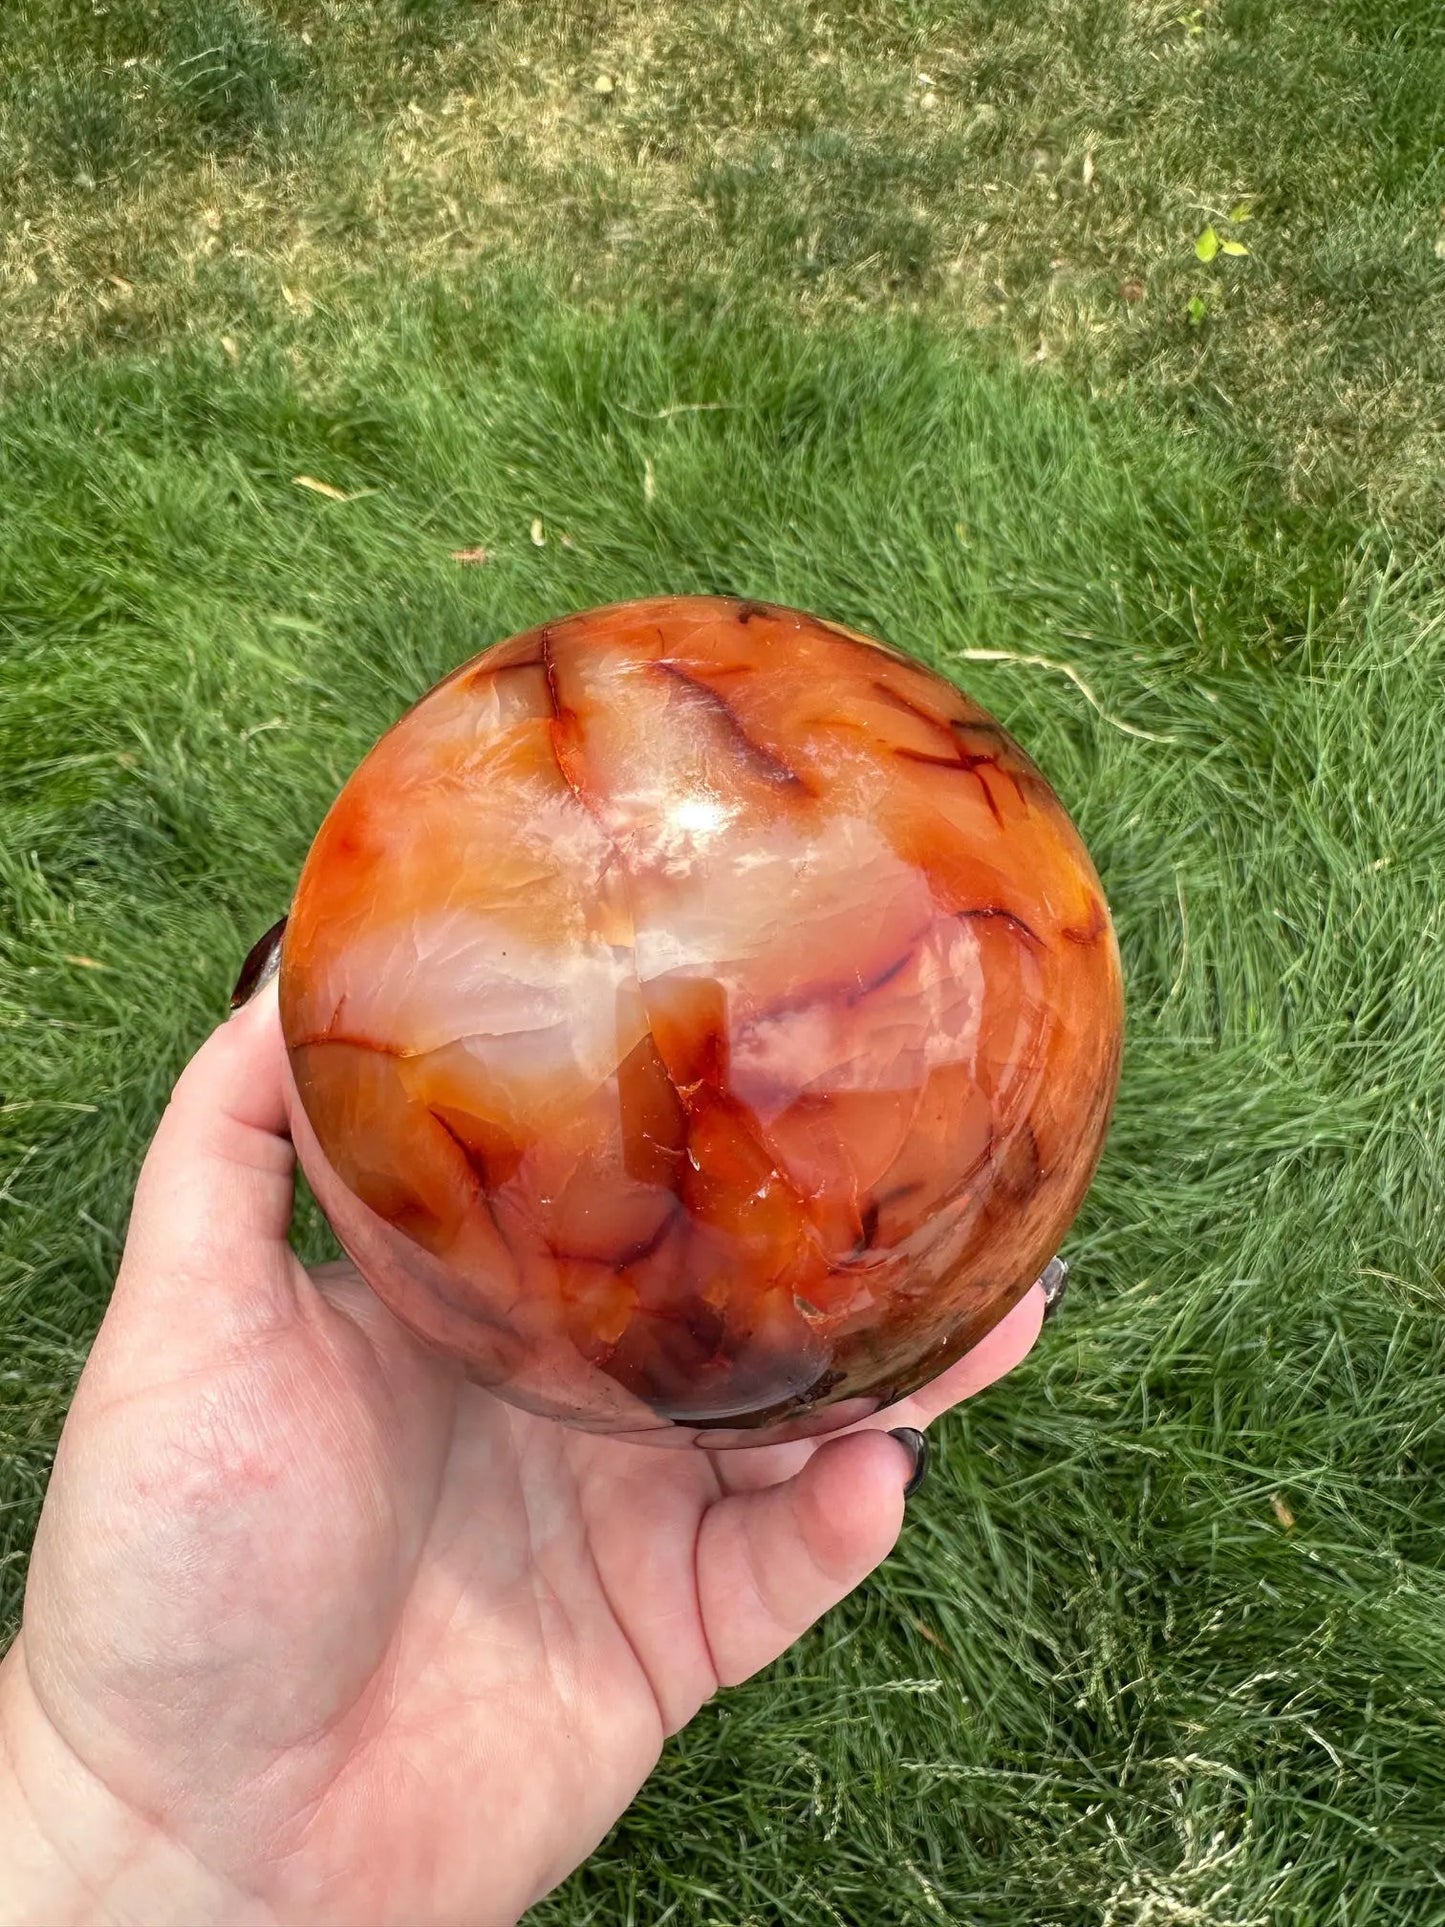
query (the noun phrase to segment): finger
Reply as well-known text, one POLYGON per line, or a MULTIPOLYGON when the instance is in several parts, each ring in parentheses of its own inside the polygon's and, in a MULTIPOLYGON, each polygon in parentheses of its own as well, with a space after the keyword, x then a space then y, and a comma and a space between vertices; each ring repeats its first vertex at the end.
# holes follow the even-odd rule
MULTIPOLYGON (((982 1341, 954 1365, 917 1392, 886 1407, 861 1423, 859 1430, 890 1430, 901 1425, 923 1429, 942 1413, 987 1388, 1022 1362, 1038 1338, 1045 1303, 1042 1289, 1036 1284, 982 1341)), ((789 1444, 714 1453, 713 1464, 726 1492, 748 1492, 771 1486, 794 1475, 827 1440, 805 1440, 789 1444)))
POLYGON ((904 1514, 903 1488, 912 1469, 911 1455, 883 1432, 868 1431, 843 1435, 820 1444, 798 1474, 764 1489, 725 1496, 708 1508, 699 1531, 696 1566, 699 1606, 719 1685, 734 1685, 773 1661, 825 1612, 858 1585, 893 1548, 904 1514))
POLYGON ((284 1050, 274 985, 215 1031, 183 1070, 149 1149, 138 1182, 118 1293, 142 1286, 151 1302, 171 1284, 184 1290, 191 1304, 198 1293, 226 1293, 287 1271, 276 1262, 289 1254, 286 1241, 293 1205, 294 1154, 286 1129, 284 1050))
POLYGON ((885 1409, 867 1422, 870 1426, 890 1428, 901 1425, 924 1428, 943 1413, 986 1389, 1020 1365, 1036 1343, 1042 1324, 1045 1302, 1043 1289, 1036 1283, 988 1335, 951 1367, 910 1396, 885 1409))

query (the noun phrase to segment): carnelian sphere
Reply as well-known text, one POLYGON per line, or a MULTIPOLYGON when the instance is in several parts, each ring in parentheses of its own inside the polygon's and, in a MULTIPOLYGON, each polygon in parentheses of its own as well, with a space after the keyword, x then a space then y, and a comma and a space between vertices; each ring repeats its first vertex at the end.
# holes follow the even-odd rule
POLYGON ((814 616, 743 600, 681 597, 633 602, 558 620, 487 650, 432 690, 371 750, 326 817, 303 870, 283 944, 280 1005, 295 1087, 293 1130, 311 1187, 362 1274, 401 1320, 506 1400, 578 1426, 663 1440, 750 1444, 844 1425, 917 1387, 975 1344, 1023 1294, 1058 1245, 1096 1166, 1117 1085, 1122 1013, 1118 952, 1095 869, 1063 808, 1033 763, 983 710, 913 659, 814 616))

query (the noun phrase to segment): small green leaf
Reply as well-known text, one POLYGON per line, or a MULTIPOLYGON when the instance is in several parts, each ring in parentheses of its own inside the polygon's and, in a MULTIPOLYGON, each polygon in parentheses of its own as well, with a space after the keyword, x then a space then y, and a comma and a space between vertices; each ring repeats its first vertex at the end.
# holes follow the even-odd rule
POLYGON ((1236 239, 1227 238, 1220 242, 1220 249, 1225 255, 1234 256, 1240 256, 1247 255, 1250 251, 1246 244, 1236 239))
POLYGON ((1253 218, 1253 209, 1249 201, 1240 201, 1231 210, 1228 218, 1233 223, 1237 224, 1246 222, 1253 218))
POLYGON ((1205 301, 1200 295, 1195 295, 1190 299, 1187 309, 1188 323, 1195 328, 1201 326, 1207 315, 1208 309, 1205 301))
POLYGON ((1208 226, 1197 238, 1194 249, 1197 258, 1203 262, 1211 262, 1220 250, 1220 238, 1213 226, 1208 226))

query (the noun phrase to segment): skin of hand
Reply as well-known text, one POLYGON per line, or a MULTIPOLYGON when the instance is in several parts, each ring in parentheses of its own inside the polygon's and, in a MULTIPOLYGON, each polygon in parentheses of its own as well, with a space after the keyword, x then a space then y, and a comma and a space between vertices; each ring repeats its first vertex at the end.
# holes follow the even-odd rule
POLYGON ((887 1555, 900 1529, 911 1455, 885 1428, 926 1423, 1017 1365, 1037 1337, 1044 1305, 1037 1286, 966 1360, 862 1429, 814 1442, 722 1453, 652 1449, 583 1434, 508 1407, 416 1342, 346 1265, 307 1272, 288 1245, 294 1160, 285 1125, 284 1056, 273 984, 209 1038, 182 1075, 145 1161, 116 1287, 65 1426, 33 1553, 21 1632, 0 1668, 0 1919, 35 1927, 132 1920, 147 1927, 372 1927, 510 1923, 592 1851, 656 1765, 662 1745, 715 1693, 768 1665, 887 1555))

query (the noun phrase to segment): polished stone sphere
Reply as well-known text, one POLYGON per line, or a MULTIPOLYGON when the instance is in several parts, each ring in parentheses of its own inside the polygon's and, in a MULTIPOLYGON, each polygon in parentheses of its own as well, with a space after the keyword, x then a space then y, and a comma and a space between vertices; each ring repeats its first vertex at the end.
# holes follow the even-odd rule
POLYGON ((370 752, 328 813, 304 866, 283 943, 280 1008, 295 1086, 293 1128, 304 1169, 343 1246, 395 1316, 507 1401, 586 1428, 677 1442, 739 1444, 833 1429, 914 1389, 973 1346, 1023 1294, 1055 1250, 1091 1181, 1119 1073, 1122 1010, 1118 952, 1096 872, 1067 815, 1037 768, 985 711, 910 657, 810 615, 743 600, 677 597, 630 603, 561 619, 487 650, 428 693, 370 752))

